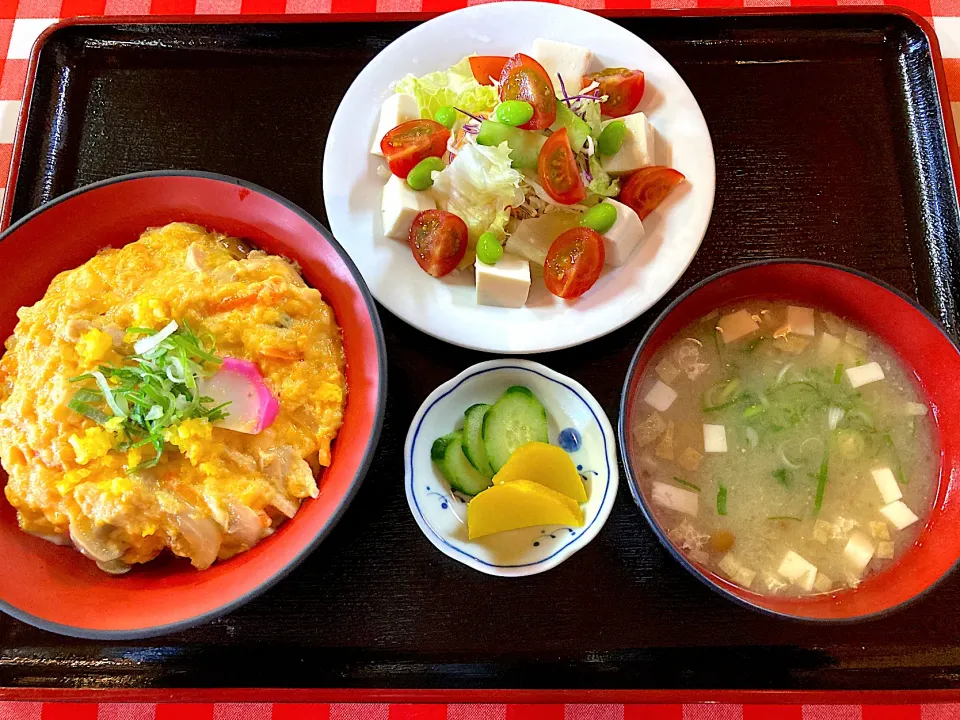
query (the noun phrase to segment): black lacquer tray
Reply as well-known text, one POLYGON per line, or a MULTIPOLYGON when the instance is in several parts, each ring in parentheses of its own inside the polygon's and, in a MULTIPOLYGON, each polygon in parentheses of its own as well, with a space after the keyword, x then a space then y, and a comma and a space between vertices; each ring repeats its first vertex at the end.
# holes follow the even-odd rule
MULTIPOLYGON (((781 621, 740 608, 709 591, 666 555, 622 486, 614 513, 593 544, 554 570, 528 579, 497 579, 473 571, 438 553, 419 532, 404 499, 401 453, 408 423, 432 388, 487 356, 446 345, 407 326, 381 308, 389 356, 390 396, 380 444, 367 479, 343 520, 316 553, 267 594, 220 621, 172 636, 134 643, 103 643, 64 639, 0 616, 0 686, 88 687, 461 688, 660 688, 822 690, 948 689, 960 685, 960 575, 955 575, 920 602, 883 620, 854 625, 822 626, 781 621)), ((750 260, 782 256, 829 259, 873 274, 915 297, 955 334, 958 329, 958 210, 950 154, 954 131, 944 124, 939 56, 925 26, 898 12, 873 10, 853 13, 647 14, 613 18, 654 46, 675 66, 700 102, 714 140, 718 178, 714 216, 699 254, 676 288, 651 311, 600 341, 535 358, 587 385, 615 422, 623 376, 638 340, 651 321, 678 292, 717 270, 750 260)), ((200 169, 236 175, 281 193, 324 221, 320 174, 326 132, 342 94, 367 61, 417 21, 340 21, 333 16, 322 22, 91 22, 72 23, 49 34, 38 53, 7 208, 13 219, 80 185, 123 173, 162 168, 200 169)), ((51 242, 70 242, 68 228, 51 242)))

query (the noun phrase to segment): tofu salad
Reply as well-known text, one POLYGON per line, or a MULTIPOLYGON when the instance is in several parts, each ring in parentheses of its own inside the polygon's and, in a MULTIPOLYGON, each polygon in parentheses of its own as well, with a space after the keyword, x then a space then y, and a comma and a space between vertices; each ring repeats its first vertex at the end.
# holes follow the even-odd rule
POLYGON ((656 165, 656 130, 643 112, 635 112, 645 93, 644 72, 625 68, 595 69, 596 59, 589 49, 548 39, 536 39, 529 55, 466 57, 446 70, 401 78, 383 103, 371 153, 385 159, 382 215, 384 236, 409 244, 415 260, 426 273, 437 278, 474 267, 477 304, 513 308, 525 306, 533 279, 541 275, 547 291, 563 299, 577 299, 594 285, 604 268, 623 265, 644 237, 643 221, 685 177, 673 168, 656 165))

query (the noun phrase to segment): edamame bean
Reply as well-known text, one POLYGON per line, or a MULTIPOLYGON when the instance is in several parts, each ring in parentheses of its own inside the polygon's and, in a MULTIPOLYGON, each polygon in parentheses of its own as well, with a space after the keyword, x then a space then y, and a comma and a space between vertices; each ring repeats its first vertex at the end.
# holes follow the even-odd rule
POLYGON ((439 157, 428 157, 421 161, 409 171, 406 180, 408 185, 414 190, 425 190, 433 185, 432 171, 442 171, 444 167, 443 162, 439 157))
POLYGON ((607 232, 616 223, 617 217, 617 210, 612 204, 606 203, 600 203, 587 211, 581 218, 581 225, 592 229, 601 234, 607 232))
POLYGON ((598 139, 597 147, 600 154, 609 156, 617 153, 623 144, 626 133, 626 127, 624 122, 619 120, 615 120, 606 125, 603 129, 598 139))
POLYGON ((496 120, 505 125, 516 127, 524 124, 531 120, 535 111, 530 103, 520 100, 506 100, 497 106, 495 112, 496 120))
POLYGON ((484 232, 478 239, 476 251, 478 259, 482 262, 489 265, 495 265, 498 260, 502 257, 504 251, 496 235, 490 232, 484 232))
POLYGON ((449 129, 452 129, 456 121, 457 114, 455 108, 452 106, 443 106, 438 108, 434 115, 434 120, 449 129))

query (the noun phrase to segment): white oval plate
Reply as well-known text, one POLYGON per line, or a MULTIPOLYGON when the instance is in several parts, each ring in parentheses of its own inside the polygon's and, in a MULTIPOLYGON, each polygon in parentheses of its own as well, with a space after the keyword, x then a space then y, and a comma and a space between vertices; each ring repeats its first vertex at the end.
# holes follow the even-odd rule
POLYGON ((372 60, 351 85, 337 110, 327 139, 323 168, 323 194, 331 231, 357 265, 376 299, 407 323, 442 340, 473 349, 498 353, 534 353, 573 346, 609 333, 640 315, 668 292, 689 265, 702 240, 712 212, 715 186, 715 160, 709 132, 700 108, 686 84, 663 57, 638 37, 606 19, 574 8, 531 2, 507 2, 471 6, 427 21, 396 40, 372 60), (688 180, 645 220, 646 238, 624 266, 606 269, 596 285, 576 302, 566 302, 550 294, 536 276, 526 307, 517 310, 476 305, 473 269, 453 273, 438 281, 420 270, 406 244, 383 236, 380 212, 383 181, 376 172, 382 160, 369 153, 383 98, 389 95, 391 85, 408 73, 421 75, 451 66, 469 54, 511 55, 529 51, 538 36, 586 46, 600 59, 598 65, 636 67, 646 73, 646 93, 637 111, 645 111, 658 131, 657 162, 677 168, 688 180))
POLYGON ((415 415, 406 439, 404 460, 406 497, 416 522, 433 545, 446 555, 484 573, 512 577, 536 574, 554 567, 590 542, 602 528, 613 507, 619 480, 616 451, 616 438, 608 418, 592 395, 580 384, 537 363, 523 360, 492 360, 472 366, 431 393, 415 415), (492 404, 512 385, 527 386, 543 404, 547 412, 549 440, 566 448, 586 483, 588 500, 584 507, 584 526, 580 528, 545 526, 526 528, 494 534, 472 541, 468 539, 466 520, 466 502, 456 495, 431 461, 430 452, 433 441, 462 425, 464 411, 473 404, 481 402, 492 404), (579 445, 559 441, 561 431, 566 439, 572 435, 568 429, 575 430, 580 439, 579 445))

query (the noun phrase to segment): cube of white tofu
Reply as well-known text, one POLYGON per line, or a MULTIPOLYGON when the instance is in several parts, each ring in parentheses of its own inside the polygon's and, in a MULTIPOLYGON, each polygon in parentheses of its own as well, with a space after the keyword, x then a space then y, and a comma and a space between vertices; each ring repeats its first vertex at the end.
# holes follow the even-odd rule
POLYGON ((583 87, 582 76, 589 74, 594 56, 591 50, 571 44, 542 38, 538 38, 533 41, 531 56, 542 65, 549 77, 559 97, 561 90, 558 74, 563 80, 563 85, 569 95, 576 95, 583 87))
POLYGON ((911 402, 907 402, 904 406, 904 414, 910 416, 924 416, 927 414, 928 410, 927 406, 921 403, 911 402))
POLYGON ((906 504, 899 500, 882 507, 880 511, 898 530, 902 530, 918 521, 918 518, 906 504))
POLYGON ((659 481, 655 481, 652 486, 651 498, 653 503, 658 504, 669 509, 692 516, 696 516, 698 512, 699 495, 695 492, 675 487, 659 481))
POLYGON ((677 398, 677 392, 663 382, 658 380, 648 392, 644 398, 644 402, 660 412, 666 412, 677 398))
POLYGON ((521 308, 525 304, 531 284, 529 261, 510 254, 504 254, 495 265, 488 265, 477 259, 475 263, 476 273, 476 304, 509 308, 521 308))
POLYGON ((382 200, 382 217, 384 234, 390 238, 407 242, 412 222, 419 213, 425 210, 436 208, 435 202, 428 193, 415 191, 410 188, 402 178, 391 175, 383 189, 382 200))
POLYGON ((730 314, 726 315, 720 318, 717 324, 721 337, 726 345, 759 330, 759 325, 750 313, 745 310, 740 310, 730 314))
POLYGON ((833 582, 831 578, 823 573, 818 571, 815 576, 814 587, 818 592, 824 593, 829 591, 833 587, 833 582))
POLYGON ((600 127, 604 127, 613 121, 622 121, 626 127, 623 143, 618 151, 613 155, 600 157, 601 165, 604 170, 614 176, 623 175, 648 166, 655 165, 655 129, 644 114, 640 112, 612 120, 604 121, 600 127))
POLYGON ((797 553, 791 550, 786 553, 779 567, 777 572, 791 582, 806 591, 812 591, 817 573, 817 568, 797 553))
POLYGON ((388 97, 382 104, 378 125, 371 148, 371 153, 378 156, 383 156, 380 146, 381 141, 388 131, 403 123, 420 118, 420 112, 418 104, 414 96, 403 93, 397 93, 388 97))
POLYGON ((639 244, 645 232, 642 222, 636 212, 631 208, 615 200, 606 199, 601 203, 614 207, 617 213, 617 218, 614 224, 607 232, 602 235, 605 253, 605 264, 612 266, 619 266, 623 265, 639 244))
POLYGON ((871 471, 877 486, 881 494, 884 504, 889 504, 902 498, 903 496, 895 477, 891 469, 886 467, 871 471))
POLYGON ((726 554, 718 563, 718 568, 730 579, 734 582, 743 587, 749 588, 752 584, 757 574, 756 572, 744 566, 731 554, 726 554))
POLYGON ((790 332, 794 334, 811 337, 815 336, 815 331, 814 310, 810 308, 795 306, 788 306, 787 311, 787 323, 790 328, 790 332))
POLYGON ((841 346, 841 340, 835 336, 825 332, 821 337, 818 349, 818 354, 821 359, 827 359, 832 357, 841 346))
POLYGON ((846 370, 847 377, 852 387, 857 388, 867 384, 881 380, 885 377, 881 366, 876 362, 872 362, 864 365, 852 367, 846 370))
POLYGON ((712 424, 703 424, 704 448, 705 453, 723 453, 727 452, 727 443, 725 433, 725 426, 712 424))
POLYGON ((873 557, 875 550, 874 546, 869 537, 859 531, 852 533, 843 551, 848 562, 857 572, 862 572, 867 566, 873 557))

